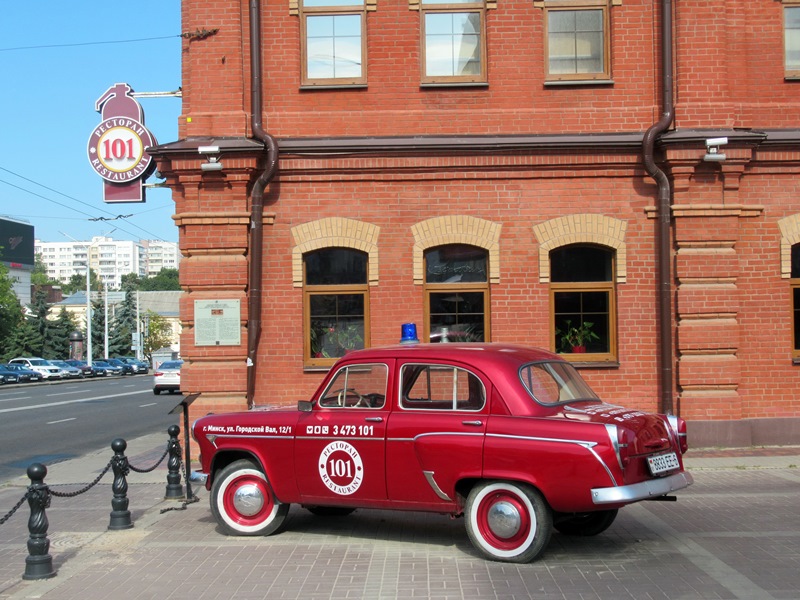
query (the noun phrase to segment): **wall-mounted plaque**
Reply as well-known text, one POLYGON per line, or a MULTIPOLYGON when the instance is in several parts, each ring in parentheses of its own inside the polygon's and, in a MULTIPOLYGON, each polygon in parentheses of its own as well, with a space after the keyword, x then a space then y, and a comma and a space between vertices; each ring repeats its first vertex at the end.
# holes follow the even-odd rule
POLYGON ((202 346, 241 345, 240 310, 240 300, 230 300, 195 300, 194 317, 195 346, 202 346))

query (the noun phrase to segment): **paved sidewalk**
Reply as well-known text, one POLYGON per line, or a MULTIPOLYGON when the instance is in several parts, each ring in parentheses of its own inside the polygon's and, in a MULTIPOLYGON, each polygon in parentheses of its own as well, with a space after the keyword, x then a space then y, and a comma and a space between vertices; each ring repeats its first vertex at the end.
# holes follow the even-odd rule
MULTIPOLYGON (((49 580, 24 581, 29 510, 27 503, 0 528, 0 599, 98 600, 107 598, 193 600, 218 599, 426 598, 569 599, 644 598, 795 599, 800 582, 800 447, 736 450, 691 450, 685 462, 697 481, 673 503, 647 502, 624 508, 607 533, 588 539, 555 534, 541 559, 529 565, 512 565, 485 561, 474 552, 465 534, 463 520, 432 514, 361 510, 345 518, 320 518, 294 506, 285 532, 268 538, 226 537, 219 533, 209 509, 207 491, 192 486, 200 500, 180 511, 181 502, 165 500, 167 460, 149 474, 130 473, 128 495, 134 528, 109 532, 113 478, 110 471, 93 490, 74 498, 54 497, 48 510, 50 551, 57 574, 49 580)), ((75 491, 98 476, 112 456, 110 449, 50 466, 46 481, 56 491, 75 491)), ((131 464, 140 468, 155 464, 167 447, 164 433, 129 441, 126 453, 131 464)), ((24 495, 29 479, 24 476, 0 484, 0 518, 24 495)))

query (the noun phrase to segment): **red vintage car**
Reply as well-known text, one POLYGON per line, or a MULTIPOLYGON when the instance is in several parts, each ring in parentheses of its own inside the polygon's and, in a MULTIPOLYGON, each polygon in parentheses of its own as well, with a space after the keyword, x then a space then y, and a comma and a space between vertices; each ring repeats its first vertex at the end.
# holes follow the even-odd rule
POLYGON ((567 535, 598 535, 612 524, 621 506, 642 500, 675 499, 667 495, 690 485, 693 479, 683 468, 682 454, 687 450, 685 422, 678 417, 652 414, 607 404, 600 400, 570 363, 550 352, 516 345, 471 343, 467 344, 406 344, 351 352, 337 362, 312 398, 293 406, 205 416, 194 423, 193 434, 201 450, 201 478, 206 480, 212 511, 223 532, 232 535, 272 534, 281 530, 292 502, 318 514, 347 514, 357 508, 428 511, 464 517, 468 536, 479 552, 489 559, 519 563, 533 560, 545 549, 553 528, 567 535))

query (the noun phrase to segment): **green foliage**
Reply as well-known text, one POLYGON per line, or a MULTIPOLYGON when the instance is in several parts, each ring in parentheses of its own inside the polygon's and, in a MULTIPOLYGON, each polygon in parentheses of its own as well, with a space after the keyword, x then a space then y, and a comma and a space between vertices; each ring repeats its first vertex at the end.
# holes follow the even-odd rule
POLYGON ((170 346, 171 340, 171 326, 167 320, 153 311, 147 310, 145 317, 147 325, 143 343, 143 352, 148 359, 152 361, 152 353, 162 348, 170 346))
POLYGON ((93 358, 101 357, 105 355, 105 302, 101 299, 91 303, 92 316, 91 317, 91 332, 92 350, 93 358))
POLYGON ((110 325, 109 350, 109 356, 129 355, 131 351, 132 339, 132 335, 136 330, 136 310, 135 293, 127 290, 124 301, 117 307, 113 321, 110 325))
POLYGON ((64 359, 69 356, 70 346, 69 337, 71 333, 77 329, 77 325, 72 314, 70 314, 63 305, 56 319, 49 322, 48 334, 45 341, 42 357, 48 359, 64 359))
POLYGON ((33 271, 31 273, 31 284, 35 286, 44 286, 52 283, 47 274, 47 268, 40 253, 35 256, 35 262, 33 271))
POLYGON ((23 314, 22 307, 16 295, 13 290, 13 282, 10 276, 8 268, 0 262, 0 357, 6 357, 11 350, 9 347, 11 339, 20 326, 23 321, 23 314))
MULTIPOLYGON (((64 296, 68 296, 73 294, 78 291, 86 290, 86 282, 85 273, 76 273, 71 276, 70 280, 66 283, 60 283, 64 296)), ((105 288, 96 271, 90 269, 90 289, 96 291, 101 291, 105 288)))
POLYGON ((601 338, 592 330, 593 326, 593 322, 584 322, 578 326, 572 326, 571 320, 565 320, 566 326, 565 332, 556 328, 556 339, 560 339, 561 352, 571 352, 573 348, 586 346, 588 342, 599 340, 601 338))
POLYGON ((121 288, 127 291, 133 290, 146 291, 181 291, 179 280, 179 271, 176 269, 165 268, 153 277, 145 278, 141 278, 132 273, 121 276, 121 288))

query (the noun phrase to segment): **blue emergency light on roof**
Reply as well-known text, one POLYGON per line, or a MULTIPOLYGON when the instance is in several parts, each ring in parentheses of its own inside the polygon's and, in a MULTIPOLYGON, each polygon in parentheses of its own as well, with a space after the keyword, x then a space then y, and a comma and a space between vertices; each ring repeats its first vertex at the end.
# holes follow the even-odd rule
POLYGON ((401 337, 400 344, 406 344, 419 343, 419 340, 417 336, 416 323, 406 323, 402 324, 401 337))

